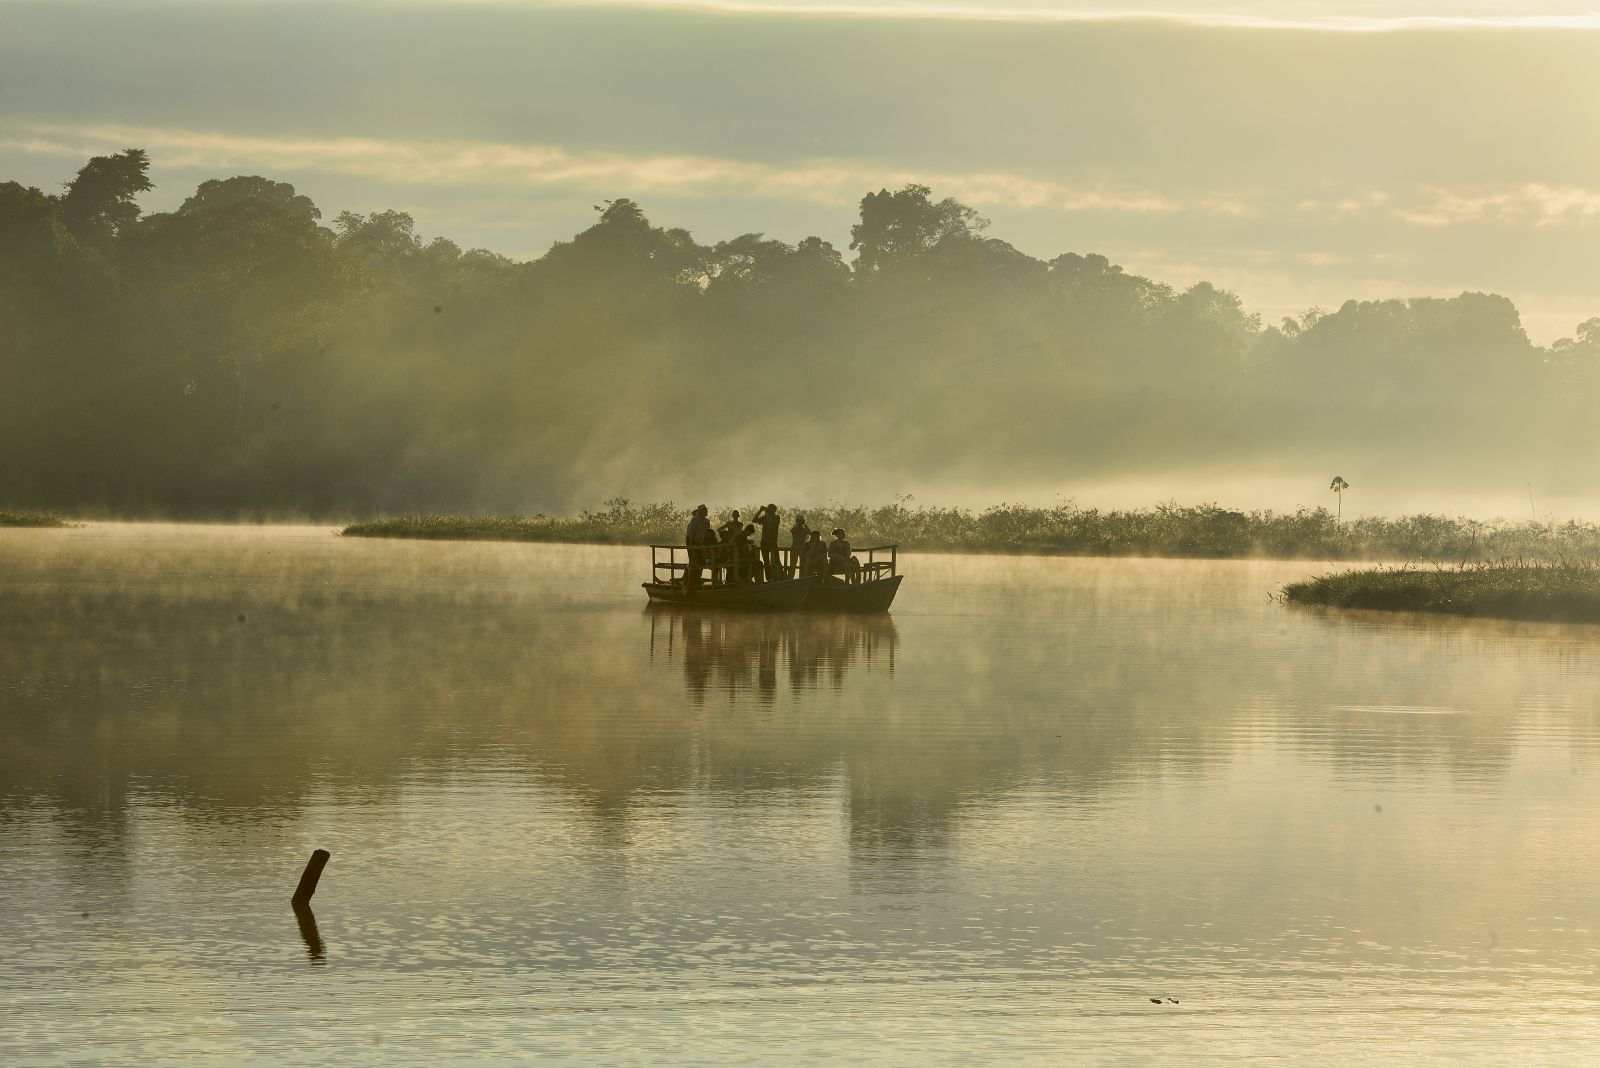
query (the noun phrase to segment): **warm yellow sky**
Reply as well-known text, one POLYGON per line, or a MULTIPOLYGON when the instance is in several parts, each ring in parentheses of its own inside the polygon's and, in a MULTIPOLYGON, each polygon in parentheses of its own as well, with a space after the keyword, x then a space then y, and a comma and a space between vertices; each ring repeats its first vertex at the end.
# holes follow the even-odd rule
POLYGON ((48 187, 69 177, 87 155, 139 144, 154 157, 152 210, 174 206, 202 178, 256 172, 293 182, 332 214, 395 207, 414 213, 421 232, 528 257, 587 225, 600 198, 633 196, 658 223, 689 227, 703 242, 757 229, 791 241, 815 232, 842 245, 863 192, 916 179, 968 201, 994 220, 992 233, 1039 257, 1098 250, 1133 270, 1180 285, 1204 278, 1233 289, 1269 319, 1346 299, 1494 290, 1515 300, 1534 339, 1548 342, 1600 310, 1600 31, 1591 0, 1524 7, 1501 3, 1235 2, 961 4, 697 2, 549 4, 512 0, 341 4, 85 0, 70 5, 0 1, 0 177, 48 187))

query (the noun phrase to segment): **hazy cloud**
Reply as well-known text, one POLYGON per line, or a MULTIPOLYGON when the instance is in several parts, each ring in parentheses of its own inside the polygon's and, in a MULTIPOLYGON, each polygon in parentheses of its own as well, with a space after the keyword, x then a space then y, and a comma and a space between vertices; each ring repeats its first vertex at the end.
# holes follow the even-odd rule
POLYGON ((1600 220, 1600 188, 1525 183, 1509 187, 1453 189, 1431 185, 1388 193, 1373 192, 1362 196, 1331 200, 1309 198, 1299 201, 1295 208, 1305 216, 1332 221, 1366 215, 1385 215, 1416 226, 1438 228, 1462 224, 1518 224, 1542 227, 1557 225, 1583 226, 1600 220))
POLYGON ((1191 204, 1145 190, 1081 188, 1004 172, 939 174, 851 161, 819 161, 793 166, 696 156, 644 155, 575 151, 557 146, 456 141, 400 141, 366 138, 276 138, 148 127, 91 124, 82 126, 28 125, 22 137, 0 138, 0 149, 77 159, 131 145, 148 148, 168 167, 217 170, 320 171, 361 176, 386 183, 523 188, 557 185, 698 197, 757 196, 838 205, 852 205, 867 188, 923 180, 980 208, 994 205, 1068 212, 1172 213, 1191 209, 1244 215, 1250 208, 1235 200, 1203 198, 1191 204))
POLYGON ((842 18, 1009 22, 1091 23, 1133 21, 1182 23, 1201 27, 1312 30, 1357 33, 1372 33, 1422 29, 1482 28, 1487 29, 1527 28, 1600 29, 1600 14, 1583 6, 1547 4, 1544 12, 1529 15, 1502 4, 1477 5, 1478 11, 1461 11, 1467 5, 1414 2, 1409 4, 1321 3, 1185 3, 1181 2, 1124 4, 1106 3, 1092 8, 1064 7, 1059 0, 1003 0, 997 3, 944 3, 913 0, 839 2, 831 0, 803 3, 792 0, 435 0, 442 4, 545 8, 578 7, 651 10, 746 15, 793 15, 842 18))
POLYGON ((1530 182, 1515 189, 1473 193, 1437 189, 1429 190, 1431 202, 1417 209, 1396 211, 1396 215, 1408 222, 1426 226, 1446 226, 1459 223, 1495 222, 1531 222, 1534 226, 1567 225, 1583 225, 1600 220, 1600 190, 1571 187, 1553 187, 1530 182))

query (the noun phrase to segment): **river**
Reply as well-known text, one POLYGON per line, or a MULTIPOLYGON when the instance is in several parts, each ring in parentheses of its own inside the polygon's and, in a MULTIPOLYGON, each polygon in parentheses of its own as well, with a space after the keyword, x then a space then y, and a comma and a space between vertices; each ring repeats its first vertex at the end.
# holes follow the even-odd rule
POLYGON ((646 552, 628 548, 349 540, 325 528, 91 524, 74 530, 0 530, 0 1060, 7 1064, 625 1063, 1234 1064, 1254 1058, 1327 1063, 1588 1063, 1600 1040, 1600 628, 1313 612, 1273 601, 1281 584, 1321 569, 1302 563, 903 555, 904 590, 887 618, 719 615, 645 609, 646 552), (307 924, 287 904, 310 850, 332 851, 307 924))

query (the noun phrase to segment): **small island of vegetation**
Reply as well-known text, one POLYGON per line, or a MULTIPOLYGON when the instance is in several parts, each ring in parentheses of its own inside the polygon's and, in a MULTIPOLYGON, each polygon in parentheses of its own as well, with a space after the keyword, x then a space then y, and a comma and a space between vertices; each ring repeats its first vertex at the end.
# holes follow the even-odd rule
POLYGON ((1600 622, 1600 566, 1592 563, 1503 561, 1462 564, 1452 567, 1406 566, 1351 570, 1285 586, 1285 599, 1293 603, 1345 608, 1439 613, 1492 618, 1562 622, 1600 622))

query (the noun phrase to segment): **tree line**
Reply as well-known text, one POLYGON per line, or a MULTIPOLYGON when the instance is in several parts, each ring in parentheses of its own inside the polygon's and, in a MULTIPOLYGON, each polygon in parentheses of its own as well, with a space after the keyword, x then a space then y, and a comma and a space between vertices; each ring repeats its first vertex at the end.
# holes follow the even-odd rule
MULTIPOLYGON (((905 497, 891 504, 872 507, 841 505, 781 508, 786 519, 803 512, 813 530, 845 529, 858 549, 879 543, 896 544, 903 550, 1059 555, 1342 560, 1419 560, 1458 565, 1488 561, 1553 561, 1600 560, 1600 524, 1584 521, 1482 520, 1423 514, 1398 517, 1367 516, 1343 522, 1325 508, 1237 511, 1211 504, 1183 506, 1170 502, 1133 510, 1081 508, 1068 499, 1050 505, 1000 504, 977 510, 923 505, 905 497)), ((395 515, 344 527, 343 535, 417 539, 558 542, 647 545, 683 543, 688 510, 673 502, 636 503, 619 497, 573 515, 395 515)), ((740 512, 752 516, 761 505, 745 503, 740 512)), ((728 514, 728 507, 713 509, 715 519, 728 514)))
POLYGON ((85 513, 186 516, 361 515, 388 512, 557 509, 617 491, 693 495, 696 479, 748 469, 750 486, 800 464, 848 492, 852 470, 865 461, 911 485, 1013 485, 1209 467, 1252 471, 1276 463, 1393 464, 1413 484, 1465 487, 1486 479, 1593 488, 1600 317, 1548 348, 1531 343, 1510 300, 1489 294, 1360 302, 1266 326, 1233 294, 1203 282, 1182 290, 1126 272, 1102 255, 1067 253, 1042 261, 991 235, 974 209, 915 184, 865 195, 845 251, 814 235, 792 244, 756 232, 705 245, 684 230, 656 225, 632 199, 604 201, 592 225, 526 263, 419 234, 403 211, 343 212, 330 221, 290 184, 252 175, 205 181, 172 212, 143 214, 137 198, 152 187, 142 149, 91 158, 58 193, 0 183, 0 425, 0 506, 85 513))

